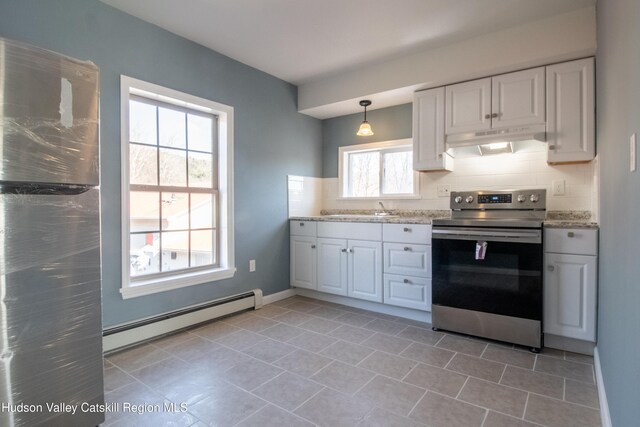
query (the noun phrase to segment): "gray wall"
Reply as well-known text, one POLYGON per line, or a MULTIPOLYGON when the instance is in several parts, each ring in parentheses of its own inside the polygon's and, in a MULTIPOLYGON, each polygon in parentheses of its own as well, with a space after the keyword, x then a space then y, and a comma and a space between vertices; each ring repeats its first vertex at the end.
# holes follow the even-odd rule
POLYGON ((367 137, 357 136, 356 133, 363 118, 363 112, 324 120, 322 124, 323 141, 322 156, 323 177, 338 177, 338 147, 344 146, 406 138, 412 138, 412 103, 405 104, 367 112, 367 119, 371 125, 374 135, 367 137))
POLYGON ((297 87, 125 14, 96 0, 22 0, 0 2, 0 36, 24 41, 78 58, 94 61, 101 68, 101 138, 103 257, 103 316, 105 327, 255 288, 262 288, 266 295, 289 288, 289 257, 286 174, 321 176, 321 121, 297 113, 297 87), (119 79, 122 74, 233 106, 235 110, 235 235, 237 275, 231 279, 123 301, 119 293, 121 268, 120 206, 120 122, 119 79), (248 273, 248 259, 257 259, 257 273, 248 273))
POLYGON ((597 7, 597 132, 598 150, 601 161, 601 229, 600 233, 598 347, 606 391, 613 425, 617 427, 637 426, 640 421, 640 399, 637 394, 640 383, 640 261, 640 177, 640 171, 629 173, 629 138, 632 133, 640 133, 640 2, 636 0, 598 0, 597 7))

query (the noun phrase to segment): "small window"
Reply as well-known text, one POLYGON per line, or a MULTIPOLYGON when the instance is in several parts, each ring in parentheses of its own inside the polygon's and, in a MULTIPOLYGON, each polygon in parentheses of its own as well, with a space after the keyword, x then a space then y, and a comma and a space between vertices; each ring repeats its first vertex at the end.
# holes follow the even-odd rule
POLYGON ((413 158, 412 141, 408 139, 344 147, 339 148, 339 168, 340 194, 341 198, 418 198, 418 183, 417 174, 413 169, 413 158))
POLYGON ((125 298, 231 277, 235 271, 233 264, 233 233, 228 232, 232 227, 232 209, 229 196, 232 190, 231 138, 226 134, 232 115, 233 108, 123 76, 122 81, 123 164, 122 185, 123 207, 123 282, 122 293, 125 298))

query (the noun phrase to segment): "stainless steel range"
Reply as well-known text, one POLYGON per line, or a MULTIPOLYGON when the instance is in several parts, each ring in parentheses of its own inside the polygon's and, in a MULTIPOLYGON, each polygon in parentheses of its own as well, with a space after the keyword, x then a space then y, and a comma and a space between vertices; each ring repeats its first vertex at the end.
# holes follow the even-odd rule
POLYGON ((433 221, 432 263, 433 267, 432 290, 432 321, 434 329, 448 330, 527 346, 537 352, 542 346, 543 257, 542 226, 546 211, 546 189, 527 190, 452 192, 450 202, 452 218, 433 221))

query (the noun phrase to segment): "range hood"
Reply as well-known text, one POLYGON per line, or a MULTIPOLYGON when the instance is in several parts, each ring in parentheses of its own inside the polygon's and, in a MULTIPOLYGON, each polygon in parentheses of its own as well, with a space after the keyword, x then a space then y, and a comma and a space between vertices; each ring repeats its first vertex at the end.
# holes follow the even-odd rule
POLYGON ((515 127, 467 133, 452 134, 446 136, 446 146, 447 150, 456 148, 476 146, 504 142, 511 142, 531 140, 546 142, 546 125, 532 125, 515 127))

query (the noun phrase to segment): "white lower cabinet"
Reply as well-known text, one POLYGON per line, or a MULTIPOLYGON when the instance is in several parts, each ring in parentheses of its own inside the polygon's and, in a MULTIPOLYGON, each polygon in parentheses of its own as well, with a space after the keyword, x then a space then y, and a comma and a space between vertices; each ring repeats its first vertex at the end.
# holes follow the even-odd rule
POLYGON ((370 241, 356 241, 350 240, 348 243, 347 255, 348 259, 348 290, 347 295, 356 298, 377 302, 383 302, 382 279, 382 243, 370 241))
MULTIPOLYGON (((592 343, 596 341, 597 293, 597 272, 598 230, 590 229, 575 229, 549 228, 544 230, 544 305, 543 328, 545 334, 592 343)), ((576 351, 570 348, 562 348, 566 350, 576 351)))
POLYGON ((366 223, 318 222, 317 227, 304 221, 291 222, 291 286, 381 303, 425 311, 431 311, 431 226, 422 224, 384 224, 384 239, 382 224, 366 223))
POLYGON ((316 280, 317 274, 316 237, 292 235, 290 239, 290 255, 291 259, 290 266, 290 278, 291 286, 309 289, 317 289, 316 280))
POLYGON ((420 277, 403 276, 391 274, 384 274, 384 300, 386 304, 426 311, 431 311, 431 279, 420 277))
POLYGON ((384 300, 385 304, 425 311, 431 311, 431 276, 432 272, 431 259, 431 225, 413 225, 399 226, 386 223, 383 232, 384 241, 383 245, 384 255, 384 300))
POLYGON ((545 255, 544 292, 544 332, 552 334, 586 341, 595 342, 596 318, 596 285, 597 265, 595 256, 549 253, 545 255))
POLYGON ((317 263, 319 267, 318 272, 318 290, 324 292, 378 302, 382 302, 382 246, 380 242, 339 239, 318 238, 318 254, 317 263))
POLYGON ((318 284, 317 290, 324 292, 346 296, 347 292, 348 269, 347 264, 347 240, 340 239, 317 238, 317 265, 320 267, 317 274, 318 284))

